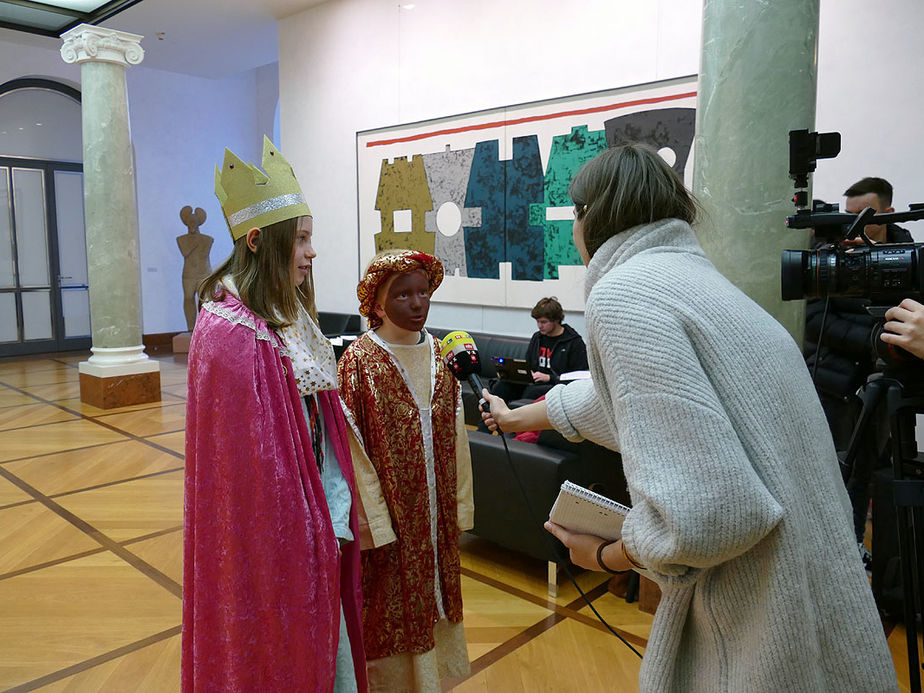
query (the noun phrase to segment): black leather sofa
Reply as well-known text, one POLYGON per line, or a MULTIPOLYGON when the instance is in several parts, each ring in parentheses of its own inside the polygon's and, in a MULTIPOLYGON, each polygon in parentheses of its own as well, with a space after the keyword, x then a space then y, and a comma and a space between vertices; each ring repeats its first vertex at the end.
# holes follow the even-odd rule
POLYGON ((346 334, 360 334, 363 328, 361 316, 358 314, 318 311, 318 324, 323 334, 328 337, 346 334))
POLYGON ((471 450, 475 515, 472 534, 549 563, 549 594, 554 597, 557 592, 557 575, 560 564, 568 561, 567 550, 542 527, 563 483, 567 480, 593 490, 626 505, 630 504, 620 454, 588 441, 572 444, 555 431, 544 431, 536 444, 507 438, 510 462, 506 457, 501 437, 478 431, 468 431, 471 450))

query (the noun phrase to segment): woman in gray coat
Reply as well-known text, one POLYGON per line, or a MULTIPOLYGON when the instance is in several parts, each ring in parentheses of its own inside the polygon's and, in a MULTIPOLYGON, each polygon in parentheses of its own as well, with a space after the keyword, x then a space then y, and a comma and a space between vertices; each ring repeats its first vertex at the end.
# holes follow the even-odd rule
POLYGON ((553 427, 570 440, 590 439, 621 452, 632 503, 620 540, 612 543, 547 523, 546 527, 570 548, 573 562, 586 568, 616 572, 635 568, 658 583, 663 593, 640 672, 640 690, 720 693, 799 691, 873 692, 897 690, 895 673, 865 573, 857 555, 848 500, 843 485, 822 410, 797 345, 781 325, 719 273, 705 256, 691 228, 697 206, 679 178, 653 149, 632 144, 608 150, 583 166, 570 185, 575 209, 574 240, 586 265, 586 318, 591 379, 553 388, 543 402, 513 410, 484 392, 492 407, 485 423, 508 432, 553 427))

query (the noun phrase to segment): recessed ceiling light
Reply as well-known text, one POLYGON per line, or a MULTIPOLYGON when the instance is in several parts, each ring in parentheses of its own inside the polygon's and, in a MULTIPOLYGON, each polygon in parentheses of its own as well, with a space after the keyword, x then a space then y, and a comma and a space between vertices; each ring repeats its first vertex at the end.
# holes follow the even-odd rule
POLYGON ((415 4, 404 4, 400 6, 402 9, 409 10, 413 10, 416 6, 415 4))

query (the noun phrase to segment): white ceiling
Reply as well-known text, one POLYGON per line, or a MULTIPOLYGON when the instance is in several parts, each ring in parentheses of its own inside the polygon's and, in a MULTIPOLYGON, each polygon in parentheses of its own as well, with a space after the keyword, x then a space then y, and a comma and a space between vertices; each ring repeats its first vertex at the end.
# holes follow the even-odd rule
MULTIPOLYGON (((143 35, 142 47, 146 50, 142 66, 212 78, 224 77, 278 61, 277 20, 321 3, 326 0, 144 0, 104 22, 101 26, 143 35), (157 33, 163 33, 163 40, 158 40, 157 33)), ((39 46, 56 50, 61 44, 60 40, 0 28, 0 40, 39 46)))

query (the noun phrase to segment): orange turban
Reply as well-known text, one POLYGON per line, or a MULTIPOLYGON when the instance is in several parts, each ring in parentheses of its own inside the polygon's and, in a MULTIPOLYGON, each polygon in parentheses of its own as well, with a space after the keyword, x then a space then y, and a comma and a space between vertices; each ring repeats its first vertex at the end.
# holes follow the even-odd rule
POLYGON ((423 269, 429 277, 429 290, 431 295, 441 283, 444 275, 442 263, 432 255, 415 250, 392 250, 378 255, 371 261, 357 287, 357 295, 360 302, 359 313, 367 318, 370 330, 382 325, 382 320, 374 312, 377 291, 390 276, 423 269))

